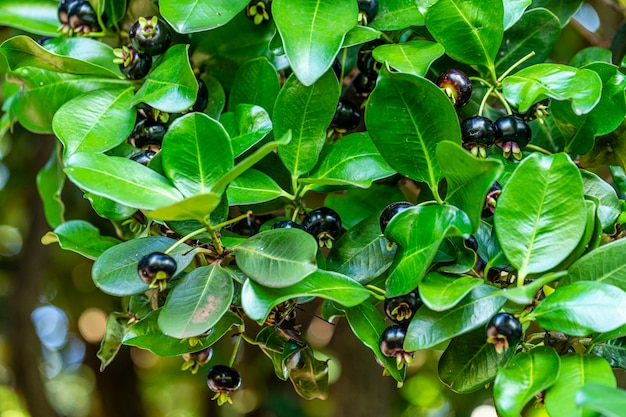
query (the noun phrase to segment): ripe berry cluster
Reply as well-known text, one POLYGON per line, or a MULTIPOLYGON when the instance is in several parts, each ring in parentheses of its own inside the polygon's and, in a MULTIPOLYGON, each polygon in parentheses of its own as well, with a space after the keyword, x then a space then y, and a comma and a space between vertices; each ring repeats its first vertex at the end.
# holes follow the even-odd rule
POLYGON ((271 228, 297 228, 306 231, 318 240, 320 247, 332 247, 332 241, 338 236, 342 229, 342 223, 339 214, 335 211, 327 207, 320 207, 320 208, 310 211, 303 219, 301 224, 291 220, 282 220, 273 224, 271 228))

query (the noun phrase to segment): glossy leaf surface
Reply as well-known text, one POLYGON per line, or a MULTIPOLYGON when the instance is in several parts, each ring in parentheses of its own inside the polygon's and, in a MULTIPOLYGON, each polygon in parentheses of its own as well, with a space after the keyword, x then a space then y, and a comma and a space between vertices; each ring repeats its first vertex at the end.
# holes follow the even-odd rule
POLYGON ((261 57, 249 61, 240 67, 235 75, 232 89, 229 96, 228 107, 229 111, 234 111, 239 104, 248 104, 260 106, 270 115, 272 115, 275 102, 279 92, 280 86, 277 71, 267 58, 261 57))
POLYGON ((272 229, 253 236, 235 248, 235 253, 238 267, 251 279, 257 283, 270 288, 283 288, 300 282, 308 275, 316 271, 317 267, 315 257, 317 250, 317 242, 312 236, 302 230, 294 229, 272 229))
POLYGON ((43 244, 51 244, 54 240, 58 242, 61 248, 78 253, 90 259, 94 260, 105 251, 119 243, 118 239, 107 236, 102 236, 97 228, 88 222, 81 220, 70 220, 56 227, 53 232, 48 232, 42 239, 43 244))
POLYGON ((517 355, 502 368, 498 372, 494 385, 494 400, 499 413, 504 417, 518 417, 526 404, 542 391, 548 388, 557 380, 559 375, 560 361, 558 354, 551 347, 539 347, 527 352, 522 352, 517 355))
POLYGON ((294 72, 302 84, 310 86, 323 76, 331 66, 334 59, 342 45, 345 34, 356 25, 357 21, 358 8, 356 3, 350 0, 335 0, 331 2, 320 0, 316 0, 297 2, 290 2, 286 0, 274 0, 272 4, 272 13, 278 30, 281 36, 287 58, 294 72))
POLYGON ((389 66, 401 72, 421 76, 425 76, 430 66, 433 62, 444 54, 445 50, 440 44, 423 40, 416 40, 403 43, 384 45, 375 48, 373 52, 373 57, 380 62, 389 64, 389 66))
POLYGON ((177 32, 186 34, 213 29, 221 26, 227 23, 238 13, 243 10, 248 2, 247 0, 198 0, 186 2, 182 2, 174 0, 165 0, 160 2, 160 10, 164 18, 175 28, 177 32))
POLYGON ((33 33, 45 36, 56 36, 59 23, 57 12, 57 5, 52 2, 44 0, 25 0, 20 2, 8 1, 4 1, 0 2, 0 24, 6 26, 11 26, 33 33))
POLYGON ((399 245, 398 253, 390 271, 386 292, 387 297, 392 297, 408 293, 418 286, 435 256, 440 245, 444 238, 450 235, 469 235, 471 231, 471 224, 465 213, 452 206, 433 205, 411 207, 395 216, 388 225, 385 231, 385 236, 399 245))
POLYGON ((168 295, 167 300, 161 311, 158 320, 158 325, 165 335, 181 339, 188 337, 199 336, 215 326, 230 307, 234 292, 233 281, 229 273, 215 263, 208 266, 198 267, 184 276, 168 295))
POLYGON ((231 182, 227 191, 229 202, 232 205, 256 204, 276 199, 282 197, 289 197, 289 194, 282 189, 270 176, 260 171, 254 169, 250 169, 231 182))
POLYGON ((626 408, 626 393, 623 389, 608 387, 601 384, 593 383, 589 383, 578 389, 575 398, 576 404, 596 411, 607 417, 620 417, 626 408))
POLYGON ((418 309, 409 325, 404 343, 405 350, 410 351, 430 348, 440 343, 484 325, 502 306, 506 302, 505 298, 497 294, 497 289, 485 284, 474 289, 454 307, 442 312, 436 312, 426 308, 418 309))
POLYGON ((565 154, 559 154, 549 157, 542 157, 536 154, 524 159, 503 189, 498 201, 494 219, 494 224, 498 240, 506 256, 523 277, 528 273, 536 273, 546 271, 555 266, 567 256, 575 248, 583 234, 586 223, 586 210, 582 190, 582 181, 577 168, 565 154))
POLYGON ((438 182, 443 176, 436 157, 436 147, 439 142, 447 140, 460 144, 462 140, 455 110, 450 101, 440 88, 426 79, 407 74, 391 74, 383 75, 369 98, 365 115, 365 121, 369 134, 380 153, 390 166, 398 172, 414 180, 426 182, 432 189, 436 189, 438 182))
POLYGON ((463 298, 475 288, 481 285, 482 281, 478 279, 468 276, 462 277, 451 277, 435 272, 431 272, 425 276, 419 287, 420 298, 429 309, 435 311, 442 311, 450 309, 460 302, 463 298))
POLYGON ((594 281, 616 286, 626 291, 626 250, 626 240, 621 239, 599 247, 578 260, 568 270, 568 274, 561 280, 561 284, 565 285, 579 281, 594 281))

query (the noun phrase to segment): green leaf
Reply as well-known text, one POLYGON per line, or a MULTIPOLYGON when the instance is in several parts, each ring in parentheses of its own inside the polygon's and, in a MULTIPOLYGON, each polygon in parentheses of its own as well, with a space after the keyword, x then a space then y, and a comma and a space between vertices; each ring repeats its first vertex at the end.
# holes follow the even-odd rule
POLYGON ((553 348, 547 347, 538 347, 528 352, 521 352, 498 371, 494 385, 494 400, 501 417, 518 417, 527 403, 538 394, 552 385, 558 379, 560 364, 559 356, 553 348))
POLYGON ((186 197, 209 192, 214 184, 233 167, 233 152, 228 135, 221 124, 203 113, 192 112, 175 120, 169 127, 163 139, 162 148, 162 164, 165 174, 181 193, 186 197))
POLYGON ((447 141, 442 141, 437 145, 436 150, 437 159, 443 173, 447 180, 447 190, 446 201, 466 212, 472 223, 473 229, 477 231, 480 221, 481 215, 485 202, 485 197, 490 188, 503 171, 503 166, 498 160, 488 160, 476 158, 457 144, 447 141))
POLYGON ((470 276, 456 277, 451 277, 435 272, 431 272, 425 276, 419 287, 420 298, 429 309, 435 311, 442 311, 450 309, 460 302, 463 298, 475 288, 481 285, 482 280, 470 276))
MULTIPOLYGON (((613 368, 617 368, 626 369, 626 340, 623 336, 625 332, 623 326, 615 331, 603 334, 606 338, 613 336, 613 334, 621 334, 622 336, 617 339, 609 340, 604 343, 597 344, 593 346, 592 353, 601 357, 608 361, 613 368)), ((592 343, 605 337, 600 338, 594 336, 592 343)))
POLYGON ((620 239, 602 246, 590 252, 575 262, 568 270, 568 274, 560 281, 562 285, 565 285, 580 281, 594 281, 616 286, 626 291, 626 250, 626 240, 620 239))
POLYGON ((165 335, 181 339, 201 335, 215 326, 230 307, 234 292, 233 278, 218 263, 207 266, 197 267, 182 278, 168 295, 158 319, 159 326, 165 335))
POLYGON ((370 303, 364 302, 354 307, 344 309, 348 323, 356 337, 366 346, 372 350, 378 359, 385 365, 387 370, 394 379, 399 382, 404 381, 406 370, 404 366, 400 371, 397 367, 396 359, 387 357, 380 352, 379 342, 382 334, 388 325, 383 318, 380 312, 370 303))
POLYGON ((163 112, 174 113, 187 111, 195 103, 198 85, 190 64, 188 54, 189 45, 179 44, 169 47, 153 65, 143 84, 134 97, 132 105, 136 105, 142 102, 163 112))
POLYGON ((601 222, 602 229, 609 230, 615 223, 622 211, 621 203, 614 188, 608 183, 597 175, 587 170, 580 170, 583 181, 583 188, 585 196, 591 196, 595 197, 599 200, 600 204, 598 208, 598 216, 601 222))
POLYGON ((575 113, 573 109, 564 102, 555 102, 551 104, 550 111, 556 124, 566 141, 565 151, 580 154, 584 154, 590 151, 596 137, 608 134, 618 128, 623 121, 626 113, 626 100, 624 96, 624 90, 626 86, 626 76, 619 71, 618 67, 609 63, 596 62, 585 66, 584 69, 593 71, 600 77, 602 84, 602 92, 599 102, 590 112, 583 115, 575 113))
MULTIPOLYGON (((534 55, 517 66, 517 70, 539 63, 545 62, 561 31, 560 23, 557 17, 546 9, 534 9, 524 13, 518 21, 508 30, 504 34, 504 38, 497 55, 495 68, 498 74, 503 73, 530 53, 534 51, 534 55)), ((518 1, 518 5, 529 5, 531 1, 518 1)))
POLYGON ((163 17, 177 32, 185 34, 209 30, 217 28, 227 23, 243 10, 248 3, 248 0, 197 0, 184 2, 180 2, 175 0, 162 0, 159 4, 159 8, 163 17))
POLYGON ((280 85, 277 71, 267 58, 263 57, 259 57, 249 61, 243 65, 237 70, 229 96, 228 103, 228 111, 234 111, 239 104, 248 104, 260 106, 271 116, 273 112, 275 102, 280 90, 280 85))
POLYGON ((557 287, 556 291, 541 301, 532 313, 532 317, 537 320, 539 325, 549 330, 559 331, 572 336, 585 336, 594 332, 607 332, 626 324, 626 311, 622 308, 626 302, 626 292, 612 285, 593 281, 578 281, 571 284, 557 287))
POLYGON ((612 59, 612 50, 599 47, 595 46, 591 46, 582 49, 576 53, 576 54, 570 61, 569 65, 576 67, 582 67, 594 63, 606 63, 611 64, 613 60, 612 59))
POLYGON ((370 291, 349 277, 335 272, 318 269, 299 282, 290 286, 281 288, 269 288, 258 284, 251 280, 245 280, 242 290, 242 306, 247 316, 260 323, 266 319, 272 308, 286 301, 299 297, 318 297, 334 301, 345 307, 353 307, 369 299, 370 291))
POLYGON ((412 74, 418 76, 425 76, 431 64, 443 55, 445 51, 443 46, 437 43, 424 40, 409 41, 411 42, 385 45, 381 45, 373 50, 373 58, 380 62, 386 63, 391 67, 401 72, 412 74))
POLYGON ((65 176, 60 162, 59 147, 56 147, 47 162, 37 173, 36 182, 39 195, 42 201, 45 216, 49 225, 54 228, 65 222, 65 206, 62 200, 61 195, 65 182, 65 176))
POLYGON ((443 353, 438 364, 438 372, 440 380, 456 393, 469 393, 483 388, 495 378, 498 371, 514 354, 514 349, 508 349, 501 354, 497 353, 493 344, 487 342, 485 329, 479 328, 466 334, 453 338, 443 353))
POLYGON ((504 12, 504 30, 506 31, 515 24, 519 21, 527 7, 532 4, 532 0, 503 0, 504 12))
POLYGON ((229 133, 234 156, 237 157, 241 155, 257 143, 267 136, 272 129, 272 123, 267 112, 261 107, 254 105, 244 104, 240 104, 236 106, 234 113, 229 113, 223 114, 220 120, 229 133))
POLYGON ((432 0, 420 1, 418 6, 414 0, 387 0, 383 2, 379 2, 379 12, 373 21, 369 24, 372 28, 383 31, 403 29, 410 26, 424 26, 424 12, 427 6, 435 2, 432 0))
POLYGON ((494 61, 503 36, 503 29, 504 9, 501 1, 485 2, 481 0, 439 0, 429 8, 426 14, 426 26, 437 42, 443 45, 448 55, 452 58, 462 63, 471 65, 475 64, 484 66, 494 75, 494 61))
MULTIPOLYGON (((142 257, 153 252, 166 252, 176 241, 172 239, 158 236, 135 239, 118 244, 104 251, 96 260, 92 269, 92 276, 95 284, 105 293, 116 296, 124 296, 140 294, 148 290, 149 285, 144 283, 138 275, 137 264, 142 257)), ((177 261, 177 269, 174 275, 178 274, 189 265, 196 253, 187 244, 181 244, 168 253, 177 261)))
POLYGON ((561 27, 565 27, 568 23, 570 19, 578 10, 583 2, 583 0, 571 0, 561 1, 555 2, 551 0, 533 0, 533 3, 531 7, 535 8, 542 7, 548 9, 558 17, 561 23, 561 27))
POLYGON ((571 108, 577 116, 588 113, 597 105, 600 100, 602 92, 602 80, 596 72, 588 69, 579 69, 565 65, 548 63, 542 63, 525 68, 512 75, 505 77, 502 83, 504 96, 514 106, 522 113, 527 111, 531 105, 549 97, 562 101, 571 101, 571 108))
POLYGON ((87 92, 65 103, 55 114, 52 121, 52 127, 55 134, 64 145, 64 158, 66 159, 76 152, 85 152, 100 153, 111 149, 123 142, 129 136, 133 129, 136 117, 136 111, 130 104, 134 94, 132 88, 122 89, 100 90, 87 92))
POLYGON ((317 242, 310 234, 298 229, 272 229, 253 236, 234 248, 238 267, 251 279, 261 285, 272 288, 283 288, 300 282, 308 275, 317 270, 316 260, 317 242))
POLYGON ((325 400, 328 395, 328 377, 329 367, 327 361, 319 360, 314 357, 312 349, 308 348, 303 350, 301 359, 304 363, 303 367, 299 369, 293 368, 289 375, 289 378, 294 386, 294 390, 303 398, 307 400, 318 399, 325 400))
POLYGON ((434 258, 441 243, 447 236, 458 235, 469 235, 472 231, 470 222, 465 213, 453 206, 447 205, 427 205, 408 208, 394 217, 388 225, 385 231, 387 238, 399 245, 398 253, 390 270, 386 292, 388 297, 392 297, 407 294, 418 286, 434 258))
POLYGON ((175 203, 150 211, 148 214, 151 218, 158 220, 171 221, 196 220, 204 222, 208 217, 220 204, 222 198, 219 194, 208 192, 210 193, 200 194, 183 199, 175 203))
MULTIPOLYGON (((112 48, 106 45, 100 45, 98 41, 85 38, 78 40, 67 39, 69 46, 57 46, 51 45, 50 49, 61 49, 56 53, 41 46, 28 36, 18 35, 7 40, 0 45, 0 51, 5 57, 11 71, 26 67, 33 67, 51 71, 80 75, 97 76, 107 78, 121 78, 121 73, 119 68, 112 69, 85 60, 68 56, 82 54, 76 50, 93 48, 100 54, 109 54, 110 60, 112 55, 112 48)), ((94 51, 92 56, 97 56, 94 51)))
POLYGON ((351 228, 334 242, 327 259, 327 267, 331 270, 348 276, 352 279, 364 285, 368 283, 386 271, 393 261, 395 252, 387 249, 386 244, 387 240, 381 235, 379 223, 379 215, 375 214, 363 220, 351 228))
POLYGON ((432 190, 436 190, 439 182, 443 175, 437 161, 435 150, 438 143, 445 140, 461 144, 461 135, 456 112, 450 101, 440 88, 427 79, 407 74, 389 73, 381 76, 376 87, 369 97, 365 115, 365 124, 374 143, 382 156, 393 169, 414 180, 426 182, 432 190))
MULTIPOLYGON (((371 27, 357 25, 350 30, 346 35, 343 43, 342 48, 347 48, 353 46, 360 45, 367 42, 380 38, 381 32, 371 27)), ((337 58, 337 59, 341 60, 342 51, 341 50, 337 58)))
POLYGON ((67 161, 65 171, 70 180, 80 187, 97 195, 109 198, 121 204, 142 209, 152 210, 181 201, 183 197, 171 184, 167 179, 154 171, 130 159, 83 152, 79 152, 72 155, 67 161))
POLYGON ((596 411, 607 417, 621 417, 626 407, 626 393, 623 389, 608 387, 604 385, 595 383, 587 383, 577 390, 575 400, 577 405, 596 411))
POLYGON ((586 221, 586 209, 582 189, 582 181, 579 171, 566 154, 558 154, 548 157, 535 154, 523 160, 504 187, 498 201, 494 217, 494 227, 500 244, 506 256, 522 277, 529 273, 538 273, 546 271, 557 265, 575 249, 584 232, 586 221))
POLYGON ((216 78, 206 72, 200 78, 205 84, 207 88, 209 98, 208 99, 207 107, 204 109, 204 113, 215 119, 219 119, 226 103, 226 95, 224 89, 221 84, 216 78))
POLYGON ((110 22, 114 25, 122 20, 122 19, 126 13, 127 5, 127 0, 105 0, 100 3, 104 3, 104 14, 110 22))
POLYGON ((326 132, 334 115, 339 97, 339 91, 337 79, 332 71, 328 72, 311 86, 305 86, 294 76, 290 76, 279 93, 274 110, 274 131, 276 137, 283 137, 290 129, 292 133, 292 139, 289 144, 280 148, 278 154, 292 176, 297 177, 311 170, 315 165, 326 138, 326 132))
POLYGON ((47 0, 32 0, 16 1, 4 0, 0 2, 0 25, 14 27, 32 33, 44 36, 58 36, 57 30, 60 24, 57 11, 59 5, 47 0))
POLYGON ((557 380, 551 387, 546 390, 545 401, 546 410, 551 417, 588 417, 595 416, 596 413, 585 411, 576 404, 575 399, 578 389, 583 386, 590 383, 596 383, 608 388, 614 388, 616 384, 615 376, 608 363, 604 359, 591 355, 573 354, 569 354, 562 357, 559 376, 557 380))
MULTIPOLYGON (((49 39, 45 43, 45 48, 52 53, 88 62, 100 68, 85 72, 75 75, 81 75, 100 76, 110 78, 124 78, 123 80, 115 79, 110 79, 109 83, 128 86, 132 83, 124 77, 118 64, 113 61, 113 48, 106 43, 87 37, 58 37, 49 39), (104 69, 108 70, 108 76, 106 71, 104 69)), ((63 72, 71 73, 77 69, 63 67, 63 72)), ((84 67, 84 64, 79 64, 77 68, 84 67)), ((74 68, 75 61, 70 61, 74 68)))
POLYGON ((107 198, 90 193, 85 193, 83 197, 90 202, 95 212, 101 217, 116 221, 122 221, 127 219, 137 211, 136 208, 130 207, 116 202, 107 198))
POLYGON ((203 350, 212 345, 219 340, 234 326, 239 326, 243 324, 241 318, 234 313, 228 312, 220 319, 206 336, 199 337, 198 343, 192 346, 191 344, 174 337, 167 336, 161 330, 158 323, 162 308, 152 312, 129 328, 124 336, 123 341, 123 345, 133 346, 148 350, 153 353, 159 356, 165 357, 182 355, 186 353, 191 353, 203 350))
POLYGON ((290 194, 286 192, 268 175, 260 171, 253 169, 249 169, 233 181, 229 186, 227 192, 229 203, 231 205, 237 205, 256 204, 272 200, 283 197, 289 198, 290 194))
MULTIPOLYGON (((561 271, 556 273, 548 273, 539 278, 534 279, 531 283, 518 287, 514 287, 512 286, 502 289, 502 294, 509 300, 521 305, 527 305, 532 303, 538 292, 543 286, 559 279, 563 278, 564 273, 561 271)), ((561 279, 560 283, 562 283, 561 279)))
POLYGON ((61 248, 78 253, 89 259, 95 260, 99 256, 106 250, 121 242, 118 239, 107 236, 101 236, 99 230, 87 221, 79 220, 70 220, 56 227, 53 232, 48 232, 42 239, 43 244, 49 244, 54 242, 58 242, 61 248))
POLYGON ((272 12, 275 24, 282 38, 286 55, 292 69, 302 84, 310 86, 323 76, 331 67, 334 59, 342 45, 345 34, 357 24, 358 6, 353 0, 336 0, 331 2, 319 0, 300 2, 291 2, 287 0, 274 0, 272 4, 272 12))
MULTIPOLYGON (((326 147, 322 153, 318 164, 313 171, 309 173, 309 178, 300 180, 305 183, 310 179, 315 179, 321 184, 332 182, 360 187, 362 181, 372 182, 395 174, 394 170, 389 167, 374 145, 367 132, 359 132, 346 135, 339 140, 326 147)), ((314 190, 323 191, 323 186, 317 185, 310 187, 314 190)))
POLYGON ((122 340, 127 329, 128 316, 123 313, 115 312, 108 315, 105 327, 105 333, 96 356, 100 359, 101 363, 100 367, 100 371, 103 371, 114 359, 122 344, 122 340))
POLYGON ((499 311, 506 301, 505 297, 501 296, 496 288, 486 285, 482 285, 475 288, 459 303, 451 309, 441 312, 436 312, 426 308, 418 309, 408 327, 404 343, 405 350, 412 351, 429 348, 454 337, 466 333, 487 323, 493 315, 499 311))

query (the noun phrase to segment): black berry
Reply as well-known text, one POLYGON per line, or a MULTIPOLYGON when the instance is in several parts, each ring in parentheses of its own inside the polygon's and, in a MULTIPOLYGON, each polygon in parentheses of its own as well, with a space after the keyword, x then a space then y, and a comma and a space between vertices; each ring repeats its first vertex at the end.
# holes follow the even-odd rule
POLYGON ((377 39, 366 43, 361 46, 358 52, 357 57, 357 68, 362 72, 368 75, 375 76, 379 71, 381 67, 381 63, 375 60, 373 56, 373 50, 377 47, 381 45, 386 44, 386 42, 380 39, 377 39))
POLYGON ((499 118, 494 122, 495 134, 495 142, 503 151, 503 155, 506 159, 512 154, 514 158, 520 160, 522 157, 522 150, 530 141, 532 132, 530 127, 526 121, 519 115, 508 115, 499 118))
POLYGON ((483 209, 481 213, 481 217, 485 218, 493 216, 497 202, 497 200, 502 190, 502 186, 496 181, 491 186, 487 193, 484 204, 483 209))
POLYGON ((376 85, 378 75, 377 73, 369 74, 360 71, 355 74, 352 80, 351 84, 354 90, 358 95, 363 96, 367 96, 372 92, 376 85))
POLYGON ((298 223, 291 220, 280 220, 272 224, 272 229, 285 228, 294 228, 302 230, 306 230, 304 226, 298 223))
POLYGON ((88 0, 81 0, 83 1, 68 2, 67 14, 69 27, 75 32, 80 33, 87 33, 101 30, 98 21, 98 17, 88 0))
POLYGON ((443 90, 450 99, 453 105, 458 108, 463 106, 470 100, 472 92, 472 83, 465 73, 457 69, 450 69, 450 70, 443 72, 439 77, 437 81, 438 86, 443 89, 443 90))
POLYGON ((495 143, 495 130, 493 122, 488 118, 481 116, 473 116, 463 120, 460 125, 462 137, 463 146, 471 152, 475 156, 486 158, 486 149, 495 143))
POLYGON ((113 61, 119 64, 122 71, 127 78, 133 80, 140 79, 146 76, 151 69, 152 59, 150 56, 140 53, 132 47, 123 46, 122 48, 118 48, 113 51, 117 58, 113 61))
POLYGON ((141 53, 151 56, 159 55, 166 51, 170 44, 171 40, 171 33, 166 23, 161 19, 156 16, 146 18, 141 16, 131 27, 129 31, 129 36, 133 47, 141 53))
POLYGON ((487 342, 494 344, 497 352, 501 354, 504 350, 517 345, 521 339, 522 331, 522 326, 518 319, 511 314, 507 313, 498 313, 490 320, 487 326, 487 342))
POLYGON ((209 97, 208 89, 205 83, 202 79, 198 79, 198 90, 196 100, 192 108, 192 111, 199 112, 203 112, 207 108, 209 97))
POLYGON ((167 125, 157 121, 149 119, 141 119, 135 126, 129 138, 129 139, 134 146, 138 148, 142 148, 152 146, 160 147, 164 136, 167 131, 167 125))
POLYGON ((405 295, 391 298, 386 298, 384 302, 384 309, 388 318, 398 324, 408 324, 418 308, 423 304, 419 296, 418 288, 405 295))
POLYGON ((343 133, 354 130, 359 124, 361 118, 361 114, 357 106, 343 98, 339 100, 336 111, 331 123, 331 127, 338 131, 343 133))
POLYGON ((216 400, 220 406, 226 403, 232 403, 230 396, 230 394, 241 386, 242 379, 240 373, 235 369, 225 365, 215 365, 209 369, 207 377, 207 386, 217 394, 212 398, 216 400))
POLYGON ((372 22, 378 13, 379 7, 378 0, 358 0, 359 15, 358 22, 360 25, 367 26, 371 22, 372 22))
POLYGON ((382 334, 379 343, 379 347, 383 355, 387 357, 395 357, 398 369, 402 368, 405 362, 409 364, 413 361, 413 354, 404 350, 404 342, 406 335, 407 327, 404 325, 397 324, 387 327, 382 334))
POLYGON ((327 207, 322 207, 309 212, 303 219, 302 224, 308 232, 316 238, 321 246, 332 247, 332 240, 338 236, 342 228, 342 223, 339 214, 333 210, 327 207))
POLYGON ((139 277, 144 283, 149 284, 151 288, 158 288, 161 290, 165 289, 166 283, 174 274, 177 268, 177 264, 174 258, 162 252, 153 252, 144 256, 139 260, 137 269, 139 277))
POLYGON ((379 223, 381 231, 384 234, 387 226, 393 217, 403 211, 413 206, 413 204, 405 201, 391 203, 386 206, 382 211, 379 218, 379 223))
POLYGON ((190 370, 192 374, 196 374, 199 368, 204 365, 208 363, 212 356, 213 352, 211 346, 197 352, 183 354, 182 357, 185 362, 182 367, 182 370, 190 370))
POLYGON ((130 159, 143 165, 147 166, 156 153, 155 151, 147 149, 145 149, 135 153, 130 156, 130 159))

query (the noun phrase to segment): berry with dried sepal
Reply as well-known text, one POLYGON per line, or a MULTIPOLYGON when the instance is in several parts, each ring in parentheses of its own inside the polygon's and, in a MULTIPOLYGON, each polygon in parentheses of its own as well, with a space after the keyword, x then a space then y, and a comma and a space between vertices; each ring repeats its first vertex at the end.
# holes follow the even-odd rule
POLYGON ((207 376, 207 384, 210 389, 216 393, 213 399, 216 400, 219 406, 228 403, 232 404, 232 399, 230 398, 230 394, 240 388, 242 380, 240 373, 234 368, 224 365, 215 365, 209 369, 207 376))
POLYGON ((519 161, 522 157, 522 149, 527 146, 530 141, 532 133, 529 125, 520 115, 509 115, 498 118, 494 123, 495 135, 495 144, 502 149, 504 158, 507 158, 511 155, 519 161))
POLYGON ((437 85, 441 88, 451 101, 455 108, 459 108, 465 105, 470 100, 472 92, 472 85, 471 81, 463 71, 456 69, 451 69, 442 73, 437 80, 437 85))
POLYGON ((484 204, 483 209, 481 213, 481 217, 485 218, 493 216, 496 206, 498 198, 502 191, 502 187, 496 180, 491 186, 487 193, 484 204))
POLYGON ((471 152, 475 156, 481 158, 486 158, 487 154, 487 149, 495 143, 495 136, 496 134, 493 122, 488 118, 481 116, 473 116, 465 119, 460 123, 463 146, 471 152))
POLYGON ((157 288, 161 291, 165 289, 168 281, 175 273, 177 269, 177 264, 175 259, 165 253, 159 252, 153 252, 144 256, 139 260, 137 268, 139 277, 144 283, 149 284, 150 288, 157 288))
POLYGON ((384 304, 384 311, 389 319, 398 324, 408 324, 417 310, 423 304, 419 296, 418 288, 407 294, 395 297, 385 299, 384 304))
POLYGON ((377 16, 379 8, 379 4, 378 0, 358 0, 359 15, 358 20, 359 25, 367 26, 377 16))
POLYGON ((303 219, 302 224, 308 232, 318 240, 320 247, 332 247, 332 241, 340 234, 342 227, 342 223, 339 214, 333 210, 327 207, 323 207, 310 211, 303 219))
POLYGON ((254 25, 259 25, 270 20, 271 20, 271 0, 252 0, 246 7, 246 13, 247 17, 251 19, 256 24, 254 25))
POLYGON ((119 64, 122 71, 127 78, 133 80, 141 79, 147 75, 151 68, 152 63, 152 59, 150 56, 142 54, 135 50, 133 47, 123 46, 120 48, 116 48, 113 52, 116 57, 112 62, 119 64))
POLYGON ((396 364, 398 369, 401 369, 405 363, 412 364, 414 355, 412 352, 408 352, 404 350, 404 341, 406 336, 407 326, 398 324, 396 324, 388 327, 384 330, 380 338, 379 345, 382 354, 387 357, 396 358, 396 364))
POLYGON ((495 345, 496 352, 500 354, 506 349, 513 348, 518 344, 521 339, 522 333, 522 326, 518 319, 510 313, 498 313, 489 321, 486 332, 487 336, 487 342, 495 345))
POLYGON ((88 0, 81 0, 83 1, 72 2, 68 5, 67 12, 68 23, 66 24, 76 33, 84 33, 97 32, 101 30, 98 20, 98 16, 91 5, 88 0))
POLYGON ((181 368, 182 371, 189 370, 192 374, 196 374, 200 367, 208 363, 212 356, 213 352, 211 346, 197 352, 183 354, 182 357, 185 362, 183 364, 181 368))
POLYGON ((156 16, 150 17, 140 17, 131 27, 129 31, 129 35, 131 43, 134 49, 144 54, 151 56, 159 55, 166 51, 171 42, 171 33, 167 24, 161 19, 156 16))

